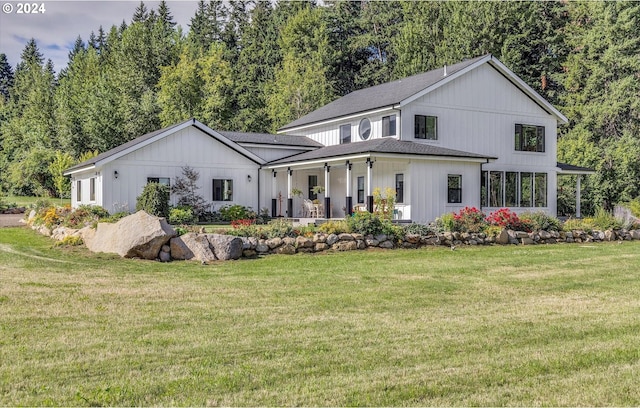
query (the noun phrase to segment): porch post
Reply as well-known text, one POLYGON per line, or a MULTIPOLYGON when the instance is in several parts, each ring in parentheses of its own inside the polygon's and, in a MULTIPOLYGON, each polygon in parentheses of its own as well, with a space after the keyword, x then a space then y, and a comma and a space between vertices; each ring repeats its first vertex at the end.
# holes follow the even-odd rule
POLYGON ((325 218, 329 219, 330 217, 331 219, 330 197, 330 167, 326 162, 324 166, 325 172, 325 205, 324 203, 325 209, 325 218))
POLYGON ((292 175, 293 171, 289 168, 287 170, 287 215, 289 218, 293 218, 293 199, 291 194, 292 186, 292 175))
POLYGON ((373 163, 369 157, 367 160, 367 211, 371 213, 373 213, 373 206, 372 185, 372 171, 373 163))
POLYGON ((581 216, 581 175, 577 174, 576 191, 576 218, 580 218, 581 216))
POLYGON ((351 188, 351 175, 352 165, 348 160, 346 163, 346 215, 351 216, 353 213, 352 199, 351 188))
POLYGON ((274 170, 272 170, 273 177, 272 180, 272 186, 271 215, 273 219, 277 216, 277 179, 276 181, 277 172, 274 170))

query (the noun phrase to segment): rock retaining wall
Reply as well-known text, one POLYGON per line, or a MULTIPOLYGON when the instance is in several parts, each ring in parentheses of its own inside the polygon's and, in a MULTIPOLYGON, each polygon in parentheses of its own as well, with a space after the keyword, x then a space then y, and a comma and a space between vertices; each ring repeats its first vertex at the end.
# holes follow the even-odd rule
MULTIPOLYGON (((154 242, 153 250, 154 254, 145 254, 144 258, 164 261, 177 260, 195 260, 205 263, 212 261, 255 257, 260 255, 308 253, 328 251, 339 251, 362 250, 370 248, 418 248, 428 246, 446 246, 450 247, 482 245, 527 245, 640 240, 640 230, 572 231, 538 231, 529 233, 521 231, 503 230, 494 236, 489 236, 483 233, 463 233, 455 232, 433 233, 425 236, 408 234, 401 241, 385 235, 339 234, 318 233, 307 237, 303 236, 265 239, 238 237, 228 235, 197 233, 190 233, 177 237, 171 228, 166 228, 164 219, 137 213, 119 221, 119 223, 130 224, 136 219, 145 218, 150 225, 160 225, 155 229, 164 230, 163 239, 147 237, 147 241, 154 242)), ((95 241, 100 229, 96 230, 86 227, 81 230, 59 227, 51 231, 47 228, 34 226, 38 231, 55 239, 62 240, 69 236, 80 236, 86 241, 95 241)), ((123 250, 105 250, 123 255, 141 257, 137 252, 133 255, 123 250)), ((126 241, 123 234, 117 234, 119 245, 126 241)), ((139 249, 143 245, 137 242, 135 248, 139 249)), ((87 247, 95 251, 91 244, 87 247)))

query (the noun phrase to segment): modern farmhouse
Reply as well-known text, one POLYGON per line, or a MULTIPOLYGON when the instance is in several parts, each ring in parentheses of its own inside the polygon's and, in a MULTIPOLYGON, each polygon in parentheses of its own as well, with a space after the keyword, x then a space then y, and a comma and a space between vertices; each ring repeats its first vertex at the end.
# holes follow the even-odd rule
POLYGON ((475 206, 486 212, 505 207, 518 211, 541 210, 556 216, 557 177, 561 174, 589 174, 590 170, 556 163, 557 124, 568 122, 562 114, 493 56, 486 55, 450 66, 353 92, 281 128, 278 135, 216 131, 193 119, 147 134, 67 170, 72 179, 72 205, 89 204, 99 205, 110 211, 134 210, 136 198, 148 182, 172 183, 181 173, 182 166, 190 166, 200 173, 201 194, 216 207, 227 204, 241 204, 255 209, 268 208, 273 216, 341 218, 357 209, 373 210, 373 189, 394 189, 396 201, 394 215, 396 219, 429 222, 445 212, 457 211, 466 206, 475 206), (310 200, 320 200, 314 207, 303 207, 310 200))

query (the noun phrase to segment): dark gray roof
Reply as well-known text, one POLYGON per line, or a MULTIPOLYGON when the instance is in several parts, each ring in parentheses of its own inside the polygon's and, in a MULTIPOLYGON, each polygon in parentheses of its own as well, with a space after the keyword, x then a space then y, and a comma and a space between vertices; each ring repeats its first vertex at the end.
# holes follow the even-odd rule
POLYGON ((561 169, 563 171, 582 172, 589 173, 595 173, 595 169, 588 168, 569 164, 560 162, 557 162, 557 167, 561 169))
MULTIPOLYGON (((434 70, 409 77, 352 92, 292 122, 284 126, 279 130, 284 130, 330 119, 395 105, 444 79, 444 68, 439 68, 434 70)), ((447 67, 447 77, 473 64, 487 55, 479 57, 455 64, 447 67)))
POLYGON ((218 132, 232 141, 238 143, 248 143, 263 144, 288 146, 311 147, 322 147, 323 145, 305 136, 285 135, 277 135, 261 133, 234 132, 226 131, 218 131, 218 132))
POLYGON ((85 167, 94 165, 102 160, 103 160, 143 142, 171 129, 180 126, 187 122, 192 122, 193 118, 186 121, 176 124, 148 133, 100 154, 94 157, 69 168, 65 172, 65 173, 85 167))
POLYGON ((267 163, 267 165, 273 165, 300 162, 304 161, 322 159, 329 159, 357 154, 376 153, 399 154, 429 156, 452 157, 482 159, 495 159, 494 157, 434 146, 429 144, 417 143, 409 141, 400 141, 394 138, 382 138, 367 141, 336 145, 329 146, 277 160, 267 163))

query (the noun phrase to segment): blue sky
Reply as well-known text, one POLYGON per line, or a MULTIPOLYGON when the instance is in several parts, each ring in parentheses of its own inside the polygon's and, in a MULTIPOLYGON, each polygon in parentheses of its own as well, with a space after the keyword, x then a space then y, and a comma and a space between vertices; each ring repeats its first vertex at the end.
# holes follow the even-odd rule
MULTIPOLYGON (((79 34, 86 43, 92 31, 97 32, 101 24, 107 33, 112 25, 120 25, 123 20, 129 24, 135 9, 139 4, 139 0, 115 1, 104 0, 100 1, 83 0, 71 1, 36 1, 37 6, 44 5, 44 12, 33 14, 17 13, 20 3, 24 5, 27 2, 0 0, 2 7, 0 14, 0 53, 6 54, 10 64, 15 68, 26 42, 34 37, 44 58, 53 60, 56 72, 65 67, 68 61, 68 53, 79 34)), ((191 18, 194 14, 197 6, 197 0, 167 0, 167 4, 175 20, 186 33, 191 18)), ((147 9, 156 9, 160 1, 144 1, 147 9)))

